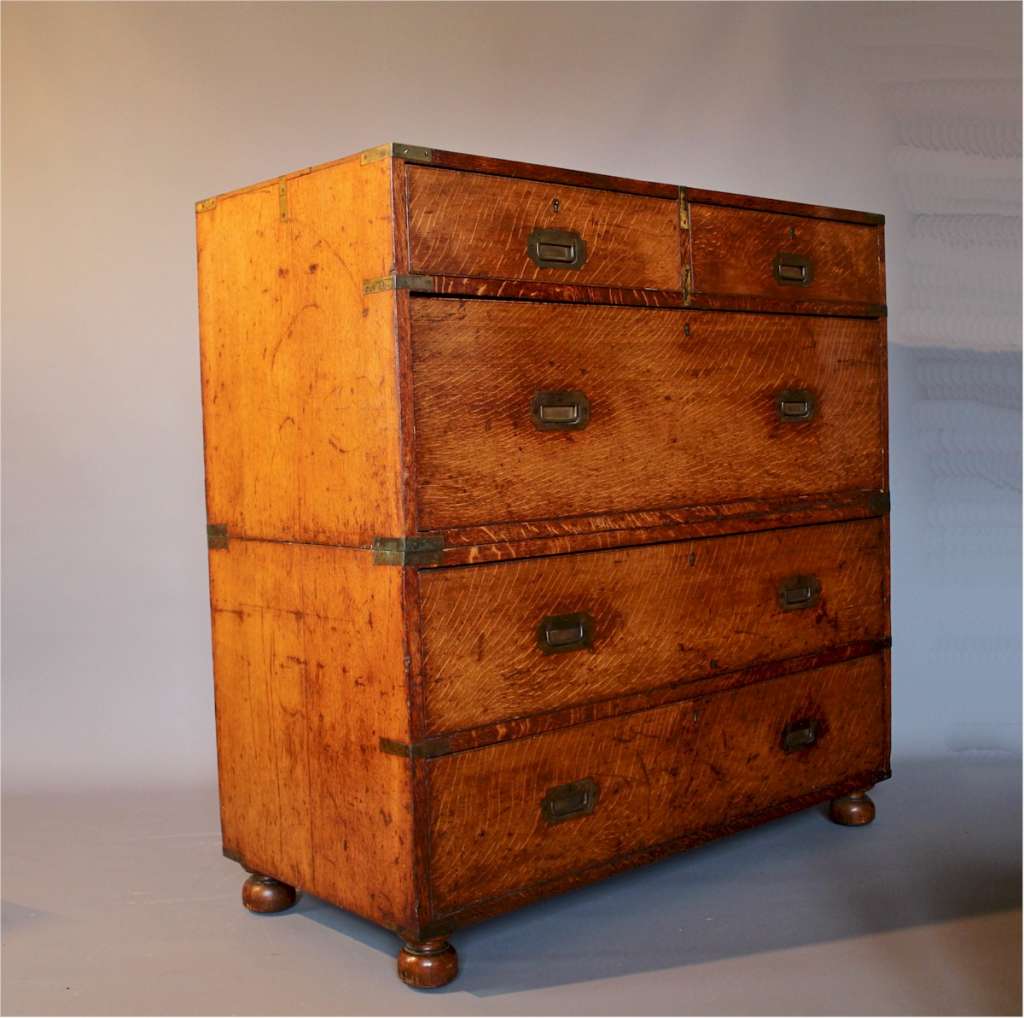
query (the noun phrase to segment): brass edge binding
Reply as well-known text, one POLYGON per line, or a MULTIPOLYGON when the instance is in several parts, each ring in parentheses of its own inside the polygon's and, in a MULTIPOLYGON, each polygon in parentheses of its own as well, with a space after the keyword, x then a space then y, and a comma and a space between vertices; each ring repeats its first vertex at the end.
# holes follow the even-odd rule
POLYGON ((430 164, 433 160, 433 152, 430 148, 399 143, 390 143, 372 148, 361 153, 360 162, 364 165, 389 157, 401 158, 407 162, 430 164))
POLYGON ((195 204, 195 209, 196 213, 200 213, 212 210, 217 206, 217 197, 212 197, 200 201, 195 204))
POLYGON ((208 548, 213 549, 224 549, 228 547, 229 541, 228 526, 225 524, 207 524, 207 536, 208 548))
POLYGON ((891 500, 889 492, 875 492, 870 496, 869 507, 871 512, 878 515, 884 515, 890 513, 891 509, 891 500))
POLYGON ((285 221, 288 216, 287 182, 281 181, 278 186, 279 210, 280 221, 285 221))
POLYGON ((434 277, 426 275, 405 275, 393 273, 386 276, 365 280, 363 286, 364 295, 387 291, 405 289, 423 292, 434 292, 434 277))
POLYGON ((430 535, 418 537, 375 537, 372 544, 374 565, 422 566, 440 564, 443 556, 444 538, 440 535, 430 535))
POLYGON ((415 743, 409 744, 396 740, 381 737, 379 743, 380 751, 390 755, 406 757, 413 759, 428 759, 447 754, 451 752, 450 743, 446 737, 436 737, 415 743))
POLYGON ((679 187, 679 214, 680 226, 682 230, 689 230, 690 226, 690 220, 685 187, 679 187))

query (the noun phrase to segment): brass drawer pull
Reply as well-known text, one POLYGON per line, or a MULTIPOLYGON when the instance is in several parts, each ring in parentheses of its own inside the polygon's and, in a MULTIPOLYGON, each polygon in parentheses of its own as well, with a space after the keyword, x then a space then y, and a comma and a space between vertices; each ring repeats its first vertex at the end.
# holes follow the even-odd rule
POLYGON ((546 793, 541 804, 542 817, 548 824, 554 824, 593 813, 598 799, 598 787, 595 779, 587 778, 575 782, 553 787, 546 793))
POLYGON ((812 746, 817 742, 819 723, 813 719, 802 719, 785 727, 782 734, 782 749, 787 753, 812 746))
POLYGON ((781 252, 776 255, 773 264, 773 273, 775 279, 779 284, 809 286, 813 279, 814 269, 812 260, 804 256, 781 252))
POLYGON ((543 653, 556 653, 580 650, 591 647, 593 640, 593 620, 587 613, 581 612, 571 614, 545 617, 538 626, 538 643, 543 653))
POLYGON ((816 397, 809 390, 786 390, 779 393, 776 398, 776 403, 779 419, 786 423, 797 423, 811 420, 815 415, 817 407, 816 397))
POLYGON ((539 430, 578 430, 584 428, 590 420, 590 405, 587 396, 581 391, 571 390, 569 391, 539 391, 534 395, 531 407, 531 414, 535 427, 539 430))
POLYGON ((791 577, 783 581, 779 589, 779 604, 783 611, 791 611, 809 608, 817 604, 820 599, 821 591, 821 584, 817 577, 811 575, 791 577))
POLYGON ((529 235, 527 245, 528 255, 535 264, 543 268, 577 269, 582 267, 586 260, 586 245, 582 237, 574 231, 536 228, 529 235))

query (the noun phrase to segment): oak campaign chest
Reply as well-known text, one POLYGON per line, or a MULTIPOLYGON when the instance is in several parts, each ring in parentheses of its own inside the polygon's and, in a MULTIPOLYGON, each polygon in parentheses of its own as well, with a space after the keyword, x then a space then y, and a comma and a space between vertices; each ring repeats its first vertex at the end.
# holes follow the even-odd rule
POLYGON ((823 801, 838 824, 868 824, 875 810, 865 791, 889 774, 889 595, 884 221, 880 216, 391 144, 198 203, 197 228, 211 602, 223 850, 250 871, 242 900, 257 913, 288 908, 300 888, 398 933, 400 977, 415 987, 439 987, 457 974, 456 954, 445 938, 458 927, 823 801))

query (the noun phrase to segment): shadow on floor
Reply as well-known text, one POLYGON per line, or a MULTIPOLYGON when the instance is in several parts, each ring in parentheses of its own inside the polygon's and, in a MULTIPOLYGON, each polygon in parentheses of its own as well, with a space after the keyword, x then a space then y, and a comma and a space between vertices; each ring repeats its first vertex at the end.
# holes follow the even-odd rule
MULTIPOLYGON (((841 828, 830 823, 818 807, 693 850, 685 854, 528 907, 453 935, 464 972, 451 989, 487 996, 646 971, 678 967, 1016 908, 1021 902, 1021 766, 1015 758, 965 762, 953 758, 895 763, 893 779, 874 789, 879 818, 868 828, 841 828)), ((393 935, 309 896, 297 908, 311 919, 392 955, 398 946, 393 935)), ((1020 948, 1009 945, 1018 960, 1020 948)))

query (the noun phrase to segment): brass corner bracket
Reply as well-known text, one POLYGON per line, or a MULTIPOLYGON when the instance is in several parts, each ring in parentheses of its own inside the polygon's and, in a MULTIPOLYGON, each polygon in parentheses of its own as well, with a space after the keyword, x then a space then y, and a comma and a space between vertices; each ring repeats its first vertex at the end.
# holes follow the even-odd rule
POLYGON ((420 537, 375 537, 372 544, 374 565, 421 566, 440 565, 443 555, 444 539, 442 535, 429 535, 420 537))
POLYGON ((434 281, 432 276, 391 273, 386 276, 365 280, 363 286, 364 295, 404 289, 422 292, 434 292, 434 281))
POLYGON ((400 158, 407 162, 430 164, 433 160, 433 150, 426 147, 408 145, 400 143, 388 143, 367 150, 361 153, 360 162, 364 165, 389 157, 400 158))
POLYGON ((208 548, 213 549, 224 549, 228 547, 229 543, 228 525, 224 524, 207 524, 207 538, 208 548))

